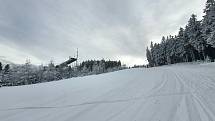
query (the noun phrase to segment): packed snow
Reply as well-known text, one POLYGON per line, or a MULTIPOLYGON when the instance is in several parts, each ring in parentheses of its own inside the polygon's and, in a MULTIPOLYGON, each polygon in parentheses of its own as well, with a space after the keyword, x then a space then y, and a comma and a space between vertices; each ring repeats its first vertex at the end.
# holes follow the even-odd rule
POLYGON ((58 81, 32 85, 13 87, 6 87, 0 88, 0 121, 215 121, 215 63, 210 64, 182 64, 170 66, 157 67, 153 68, 129 69, 105 74, 82 77, 58 81))

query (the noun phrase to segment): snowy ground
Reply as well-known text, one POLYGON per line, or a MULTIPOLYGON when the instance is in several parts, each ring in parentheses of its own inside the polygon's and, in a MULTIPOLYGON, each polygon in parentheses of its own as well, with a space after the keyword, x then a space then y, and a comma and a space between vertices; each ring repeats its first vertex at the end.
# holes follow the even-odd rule
POLYGON ((215 63, 210 64, 183 64, 171 66, 166 66, 148 69, 137 69, 125 70, 101 75, 89 76, 54 82, 33 85, 25 86, 0 88, 0 121, 215 121, 215 63))

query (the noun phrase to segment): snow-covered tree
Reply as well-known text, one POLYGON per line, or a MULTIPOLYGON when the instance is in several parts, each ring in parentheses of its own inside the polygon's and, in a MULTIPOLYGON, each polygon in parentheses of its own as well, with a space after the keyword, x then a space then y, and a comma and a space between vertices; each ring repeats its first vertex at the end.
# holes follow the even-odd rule
POLYGON ((202 34, 201 27, 201 23, 202 22, 198 21, 197 22, 196 15, 192 14, 190 20, 188 21, 188 25, 186 27, 186 32, 188 39, 187 37, 189 44, 193 47, 194 47, 195 50, 192 51, 194 51, 197 50, 198 52, 197 56, 196 54, 195 57, 197 59, 204 59, 205 57, 205 52, 206 42, 203 37, 202 34))
POLYGON ((165 37, 162 37, 160 48, 160 63, 159 61, 160 65, 166 65, 167 63, 167 55, 166 50, 167 52, 167 46, 165 37))
POLYGON ((5 72, 9 71, 10 67, 9 63, 8 65, 7 63, 4 68, 4 72, 5 72))
POLYGON ((46 66, 43 73, 43 77, 44 81, 49 81, 47 82, 52 81, 58 80, 63 78, 62 77, 66 78, 66 74, 65 70, 64 72, 65 68, 61 68, 57 70, 55 66, 53 61, 51 60, 47 67, 46 66))
POLYGON ((209 39, 207 38, 210 38, 213 31, 215 31, 215 1, 213 0, 207 0, 206 4, 206 8, 204 10, 205 15, 203 16, 202 25, 202 31, 204 39, 207 40, 208 44, 212 44, 215 43, 211 41, 215 41, 215 40, 209 39))
POLYGON ((92 66, 92 72, 96 74, 98 74, 100 70, 98 69, 100 69, 99 64, 99 62, 95 61, 94 62, 92 66))
POLYGON ((211 45, 213 45, 211 46, 215 48, 215 31, 213 31, 209 37, 208 39, 208 43, 211 45))
POLYGON ((146 56, 150 67, 153 67, 153 64, 151 52, 147 46, 146 52, 146 56))
POLYGON ((99 73, 104 73, 105 71, 105 60, 103 58, 99 63, 99 73))
POLYGON ((147 58, 149 62, 149 65, 153 65, 158 66, 166 64, 170 64, 184 62, 190 62, 198 60, 206 60, 206 58, 212 60, 210 61, 214 61, 215 57, 215 1, 213 0, 207 0, 206 7, 204 10, 205 16, 204 16, 202 21, 198 21, 196 18, 196 15, 192 14, 185 28, 180 28, 178 35, 174 36, 170 36, 165 39, 163 36, 161 43, 156 43, 154 45, 151 41, 151 44, 150 49, 147 48, 146 55, 147 53, 147 58))

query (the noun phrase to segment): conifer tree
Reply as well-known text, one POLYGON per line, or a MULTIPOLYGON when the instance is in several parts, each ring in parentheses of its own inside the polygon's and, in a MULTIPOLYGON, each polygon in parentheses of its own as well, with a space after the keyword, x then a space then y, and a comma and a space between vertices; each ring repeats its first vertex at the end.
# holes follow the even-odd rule
POLYGON ((0 73, 2 70, 2 63, 0 61, 0 73))
POLYGON ((213 0, 207 0, 206 4, 206 8, 204 10, 205 15, 203 16, 202 25, 202 31, 204 39, 211 45, 214 46, 213 44, 215 40, 209 38, 214 35, 210 35, 214 33, 211 32, 215 31, 215 1, 213 0))

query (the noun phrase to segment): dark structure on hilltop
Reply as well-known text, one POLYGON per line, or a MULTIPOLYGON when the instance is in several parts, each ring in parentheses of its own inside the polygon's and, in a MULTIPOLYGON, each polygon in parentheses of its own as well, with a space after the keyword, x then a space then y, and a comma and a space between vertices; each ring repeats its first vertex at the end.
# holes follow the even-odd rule
POLYGON ((69 57, 69 60, 66 61, 56 66, 56 68, 62 68, 66 67, 70 64, 74 62, 76 62, 76 67, 78 63, 77 60, 78 62, 78 49, 77 47, 76 58, 74 57, 75 58, 69 57))
POLYGON ((70 59, 56 66, 56 68, 63 68, 76 61, 77 61, 77 58, 68 58, 70 59))

